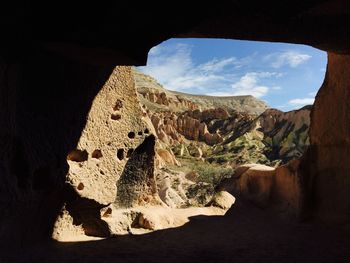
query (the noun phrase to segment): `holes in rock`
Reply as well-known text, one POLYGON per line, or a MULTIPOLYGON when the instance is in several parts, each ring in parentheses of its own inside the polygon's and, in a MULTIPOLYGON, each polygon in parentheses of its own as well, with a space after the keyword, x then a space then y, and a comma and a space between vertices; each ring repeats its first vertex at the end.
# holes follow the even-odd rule
POLYGON ((112 210, 109 206, 103 214, 102 217, 110 217, 112 213, 112 210))
POLYGON ((119 160, 123 160, 124 158, 124 149, 118 149, 117 153, 117 157, 119 160))
POLYGON ((127 159, 128 157, 129 159, 132 154, 134 150, 133 148, 130 148, 127 153, 127 159))
POLYGON ((103 175, 105 175, 105 173, 101 170, 100 169, 100 174, 103 175))
POLYGON ((112 120, 120 120, 121 119, 121 115, 119 114, 112 114, 111 117, 112 120))
POLYGON ((92 158, 99 159, 102 157, 103 157, 101 150, 97 149, 95 150, 94 150, 92 154, 92 158))
POLYGON ((132 139, 135 138, 135 132, 129 132, 128 135, 128 137, 132 139))
POLYGON ((116 102, 114 107, 113 108, 114 111, 120 110, 123 106, 123 103, 119 98, 116 102))
POLYGON ((149 134, 149 130, 146 128, 144 131, 145 134, 149 134))
POLYGON ((83 183, 79 183, 77 187, 77 189, 81 191, 82 190, 84 189, 84 184, 83 183))
POLYGON ((73 150, 68 154, 67 159, 68 160, 76 162, 83 162, 87 160, 88 158, 88 154, 86 150, 80 150, 77 149, 73 150))

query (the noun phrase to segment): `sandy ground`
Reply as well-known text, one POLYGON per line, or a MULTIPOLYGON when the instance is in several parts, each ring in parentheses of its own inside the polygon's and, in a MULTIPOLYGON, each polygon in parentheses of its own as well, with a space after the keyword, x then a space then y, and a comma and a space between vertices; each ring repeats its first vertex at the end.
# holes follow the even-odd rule
POLYGON ((143 235, 133 235, 121 236, 109 239, 83 242, 72 242, 60 243, 54 242, 43 245, 23 248, 19 251, 3 251, 0 256, 1 262, 47 262, 60 263, 95 262, 99 263, 108 262, 240 262, 350 262, 350 227, 341 226, 333 227, 317 224, 289 222, 263 210, 237 202, 224 216, 198 216, 190 218, 190 222, 181 227, 158 231, 143 235))

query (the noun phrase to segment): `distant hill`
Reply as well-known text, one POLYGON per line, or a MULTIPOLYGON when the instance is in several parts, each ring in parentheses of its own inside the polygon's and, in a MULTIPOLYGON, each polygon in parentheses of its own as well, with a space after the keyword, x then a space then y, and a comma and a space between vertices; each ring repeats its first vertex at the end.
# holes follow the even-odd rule
POLYGON ((141 102, 149 108, 153 110, 162 111, 162 110, 175 112, 188 110, 199 109, 202 111, 208 109, 221 108, 226 110, 230 113, 235 111, 258 115, 265 111, 268 107, 266 103, 250 95, 244 96, 226 96, 228 97, 215 96, 197 95, 168 90, 161 85, 153 78, 140 72, 134 68, 133 72, 135 79, 136 87, 139 94, 143 96, 140 97, 141 102))
POLYGON ((197 95, 184 93, 175 91, 170 91, 173 93, 189 100, 199 105, 203 105, 203 109, 216 108, 221 108, 225 109, 229 112, 237 111, 240 112, 244 112, 254 114, 260 114, 265 111, 269 107, 266 103, 250 95, 240 96, 219 96, 197 95))

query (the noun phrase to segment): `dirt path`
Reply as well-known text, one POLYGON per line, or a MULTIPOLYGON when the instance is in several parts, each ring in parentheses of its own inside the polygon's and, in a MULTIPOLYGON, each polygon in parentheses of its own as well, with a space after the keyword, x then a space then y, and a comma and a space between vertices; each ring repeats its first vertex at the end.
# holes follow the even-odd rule
POLYGON ((113 239, 74 243, 55 243, 29 249, 17 253, 2 254, 3 262, 50 262, 54 263, 107 262, 220 262, 323 262, 350 262, 350 229, 341 228, 333 229, 323 226, 316 225, 291 223, 277 218, 273 215, 257 208, 238 203, 223 217, 207 217, 203 216, 193 217, 189 223, 180 228, 163 230, 144 235, 128 236, 121 236, 113 239))

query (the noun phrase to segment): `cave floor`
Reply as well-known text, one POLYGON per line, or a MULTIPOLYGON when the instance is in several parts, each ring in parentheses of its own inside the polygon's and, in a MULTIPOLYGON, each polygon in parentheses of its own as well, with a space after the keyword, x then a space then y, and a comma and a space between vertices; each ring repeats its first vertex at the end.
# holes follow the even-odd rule
POLYGON ((200 216, 192 217, 189 223, 181 227, 158 231, 143 235, 133 235, 119 236, 114 238, 94 241, 62 243, 53 242, 48 244, 24 249, 20 252, 3 254, 3 262, 50 262, 56 263, 81 262, 228 262, 350 262, 350 227, 341 226, 333 227, 317 224, 289 222, 261 209, 237 202, 224 216, 200 216))

